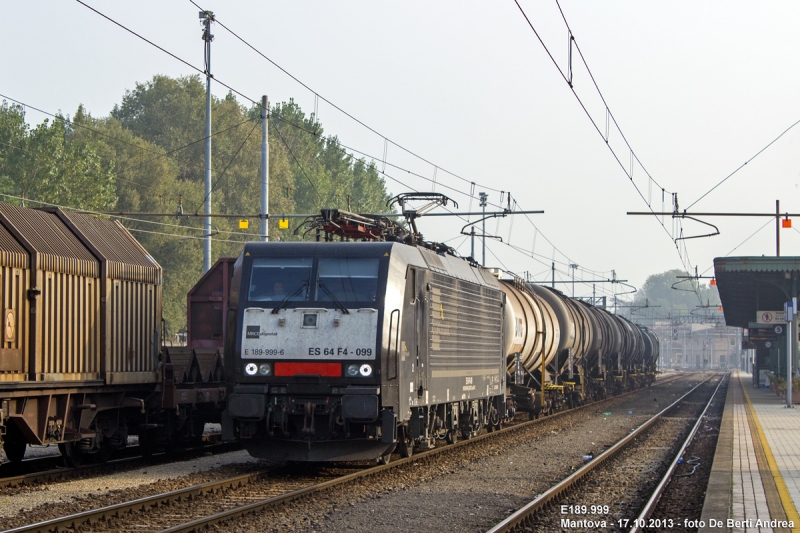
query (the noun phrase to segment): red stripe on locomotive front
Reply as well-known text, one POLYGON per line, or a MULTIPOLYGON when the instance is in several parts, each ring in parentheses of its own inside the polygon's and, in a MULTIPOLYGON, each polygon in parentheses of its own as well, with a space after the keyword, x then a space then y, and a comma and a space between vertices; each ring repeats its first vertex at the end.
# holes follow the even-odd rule
POLYGON ((341 377, 342 373, 342 365, 338 363, 299 362, 298 363, 280 362, 275 362, 274 375, 279 376, 312 375, 318 375, 328 377, 341 377))

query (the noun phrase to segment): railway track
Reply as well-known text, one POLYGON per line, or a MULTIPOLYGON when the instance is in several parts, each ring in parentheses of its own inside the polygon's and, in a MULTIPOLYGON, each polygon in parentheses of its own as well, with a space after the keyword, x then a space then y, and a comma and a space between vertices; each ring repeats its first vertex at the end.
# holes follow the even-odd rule
MULTIPOLYGON (((150 465, 166 463, 174 460, 175 455, 163 452, 152 455, 146 458, 142 456, 137 445, 125 447, 123 457, 100 463, 75 467, 64 466, 64 459, 59 455, 27 459, 19 463, 7 463, 0 467, 0 489, 26 486, 50 482, 64 481, 79 478, 99 475, 137 467, 146 464, 150 465)), ((208 452, 221 453, 241 449, 241 446, 235 443, 221 443, 220 433, 204 435, 203 440, 205 444, 198 446, 185 448, 180 451, 185 454, 200 454, 208 452)))
POLYGON ((488 533, 524 532, 567 528, 571 531, 625 531, 638 532, 644 530, 681 528, 685 525, 670 518, 668 523, 655 522, 650 518, 660 497, 682 459, 685 450, 692 440, 722 384, 728 382, 725 376, 703 402, 702 412, 697 414, 697 398, 708 386, 709 380, 705 380, 610 447, 591 459, 582 467, 491 528, 488 533), (646 495, 636 488, 643 484, 624 473, 625 482, 620 480, 619 472, 657 473, 661 469, 659 482, 646 495), (677 447, 670 437, 679 428, 683 438, 677 447), (644 460, 641 450, 657 451, 644 460), (639 505, 635 501, 637 497, 645 503, 639 505), (616 490, 617 485, 622 485, 623 490, 616 490), (690 427, 687 421, 696 422, 690 427), (670 466, 661 468, 666 462, 670 466))
MULTIPOLYGON (((136 523, 135 531, 198 531, 212 524, 230 521, 257 511, 273 508, 289 501, 301 499, 333 487, 345 484, 392 469, 465 446, 469 446, 505 433, 519 430, 541 422, 577 413, 586 408, 597 408, 630 395, 644 392, 638 390, 532 421, 521 422, 493 433, 489 433, 445 447, 441 447, 384 465, 370 468, 364 467, 356 473, 344 474, 342 468, 310 472, 306 475, 283 476, 280 470, 273 468, 264 471, 187 488, 55 519, 10 530, 14 532, 31 531, 53 531, 90 523, 93 531, 124 531, 125 523, 136 523), (154 514, 159 516, 158 523, 148 523, 154 514), (330 478, 320 483, 319 477, 330 478), (162 512, 151 512, 158 507, 162 512), (210 499, 203 495, 213 495, 210 499)), ((664 385, 686 377, 682 375, 661 381, 657 385, 664 385)))

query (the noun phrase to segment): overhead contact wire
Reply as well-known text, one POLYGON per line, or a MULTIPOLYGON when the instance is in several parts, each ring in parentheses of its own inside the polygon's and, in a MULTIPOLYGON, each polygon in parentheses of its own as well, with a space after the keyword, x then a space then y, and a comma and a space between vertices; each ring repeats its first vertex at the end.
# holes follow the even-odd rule
MULTIPOLYGON (((426 163, 447 173, 458 179, 470 184, 471 181, 437 165, 409 149, 393 141, 340 107, 321 95, 278 64, 221 22, 215 16, 215 22, 257 54, 266 60, 304 88, 329 105, 374 134, 407 153, 426 163)), ((501 191, 492 187, 481 185, 484 188, 496 192, 501 191)), ((198 9, 203 10, 194 0, 188 0, 198 9)))
MULTIPOLYGON (((233 35, 273 64, 277 67, 324 101, 360 124, 377 135, 404 151, 416 157, 426 163, 436 167, 453 176, 467 183, 474 183, 438 165, 436 165, 415 153, 389 139, 375 130, 354 117, 323 97, 295 78, 293 76, 276 64, 270 59, 241 38, 224 25, 215 19, 215 22, 228 31, 233 35)), ((119 27, 142 40, 192 69, 201 74, 207 74, 203 70, 199 68, 148 39, 87 4, 81 0, 75 0, 80 4, 119 27)), ((215 77, 211 76, 214 81, 229 90, 233 93, 240 96, 255 105, 260 105, 260 102, 248 96, 215 77)), ((538 38, 538 34, 528 19, 521 7, 517 4, 529 24, 538 38)), ((579 101, 597 130, 597 126, 591 118, 582 102, 578 99, 579 101)), ((500 192, 498 189, 482 185, 485 189, 500 192)), ((402 182, 386 174, 385 175, 391 179, 405 186, 402 182)), ((614 153, 613 155, 624 171, 624 167, 614 153)), ((641 191, 633 184, 639 194, 643 197, 641 191)), ((197 4, 190 0, 195 6, 201 9, 197 4)), ((553 59, 546 47, 548 55, 553 59)), ((321 196, 314 186, 316 193, 321 196)), ((429 180, 429 178, 423 178, 429 180)))
POLYGON ((752 161, 773 144, 788 132, 800 123, 800 120, 798 120, 781 133, 781 134, 768 144, 739 167, 715 185, 708 191, 696 200, 685 209, 689 209, 700 201, 744 167, 750 162, 752 161))

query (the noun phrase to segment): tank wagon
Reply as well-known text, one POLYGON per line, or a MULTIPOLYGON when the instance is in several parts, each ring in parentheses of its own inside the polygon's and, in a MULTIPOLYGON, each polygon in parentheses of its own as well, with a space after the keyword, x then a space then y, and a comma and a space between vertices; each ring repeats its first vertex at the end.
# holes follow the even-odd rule
POLYGON ((79 464, 88 453, 105 459, 112 450, 127 446, 128 435, 139 435, 140 443, 151 451, 171 439, 196 439, 205 421, 219 420, 219 403, 225 397, 221 356, 217 348, 162 349, 162 269, 119 222, 55 209, 28 209, 0 202, 0 300, 4 318, 3 344, 0 350, 0 439, 9 460, 22 459, 28 444, 57 444, 70 463, 79 464))
POLYGON ((653 334, 623 318, 503 273, 482 268, 470 259, 462 259, 440 246, 426 244, 396 229, 383 232, 385 221, 337 211, 324 213, 310 224, 330 242, 332 235, 373 240, 377 242, 248 243, 234 265, 231 281, 225 356, 229 400, 222 416, 223 440, 240 440, 254 457, 302 461, 386 460, 395 449, 407 457, 417 448, 433 448, 438 438, 452 442, 498 426, 519 409, 535 416, 653 381, 659 341, 653 334), (400 242, 382 242, 375 235, 389 235, 400 242))

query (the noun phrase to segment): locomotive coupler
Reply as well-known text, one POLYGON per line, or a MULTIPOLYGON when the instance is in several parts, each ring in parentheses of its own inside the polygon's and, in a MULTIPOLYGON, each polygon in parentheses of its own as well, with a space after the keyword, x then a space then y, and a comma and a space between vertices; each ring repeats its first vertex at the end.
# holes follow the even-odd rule
POLYGON ((269 436, 274 438, 274 433, 272 429, 272 420, 273 406, 268 406, 265 416, 266 429, 269 436))
POLYGON ((313 436, 315 434, 314 421, 314 413, 315 407, 313 402, 307 402, 304 407, 304 419, 302 431, 302 434, 307 435, 313 436))

